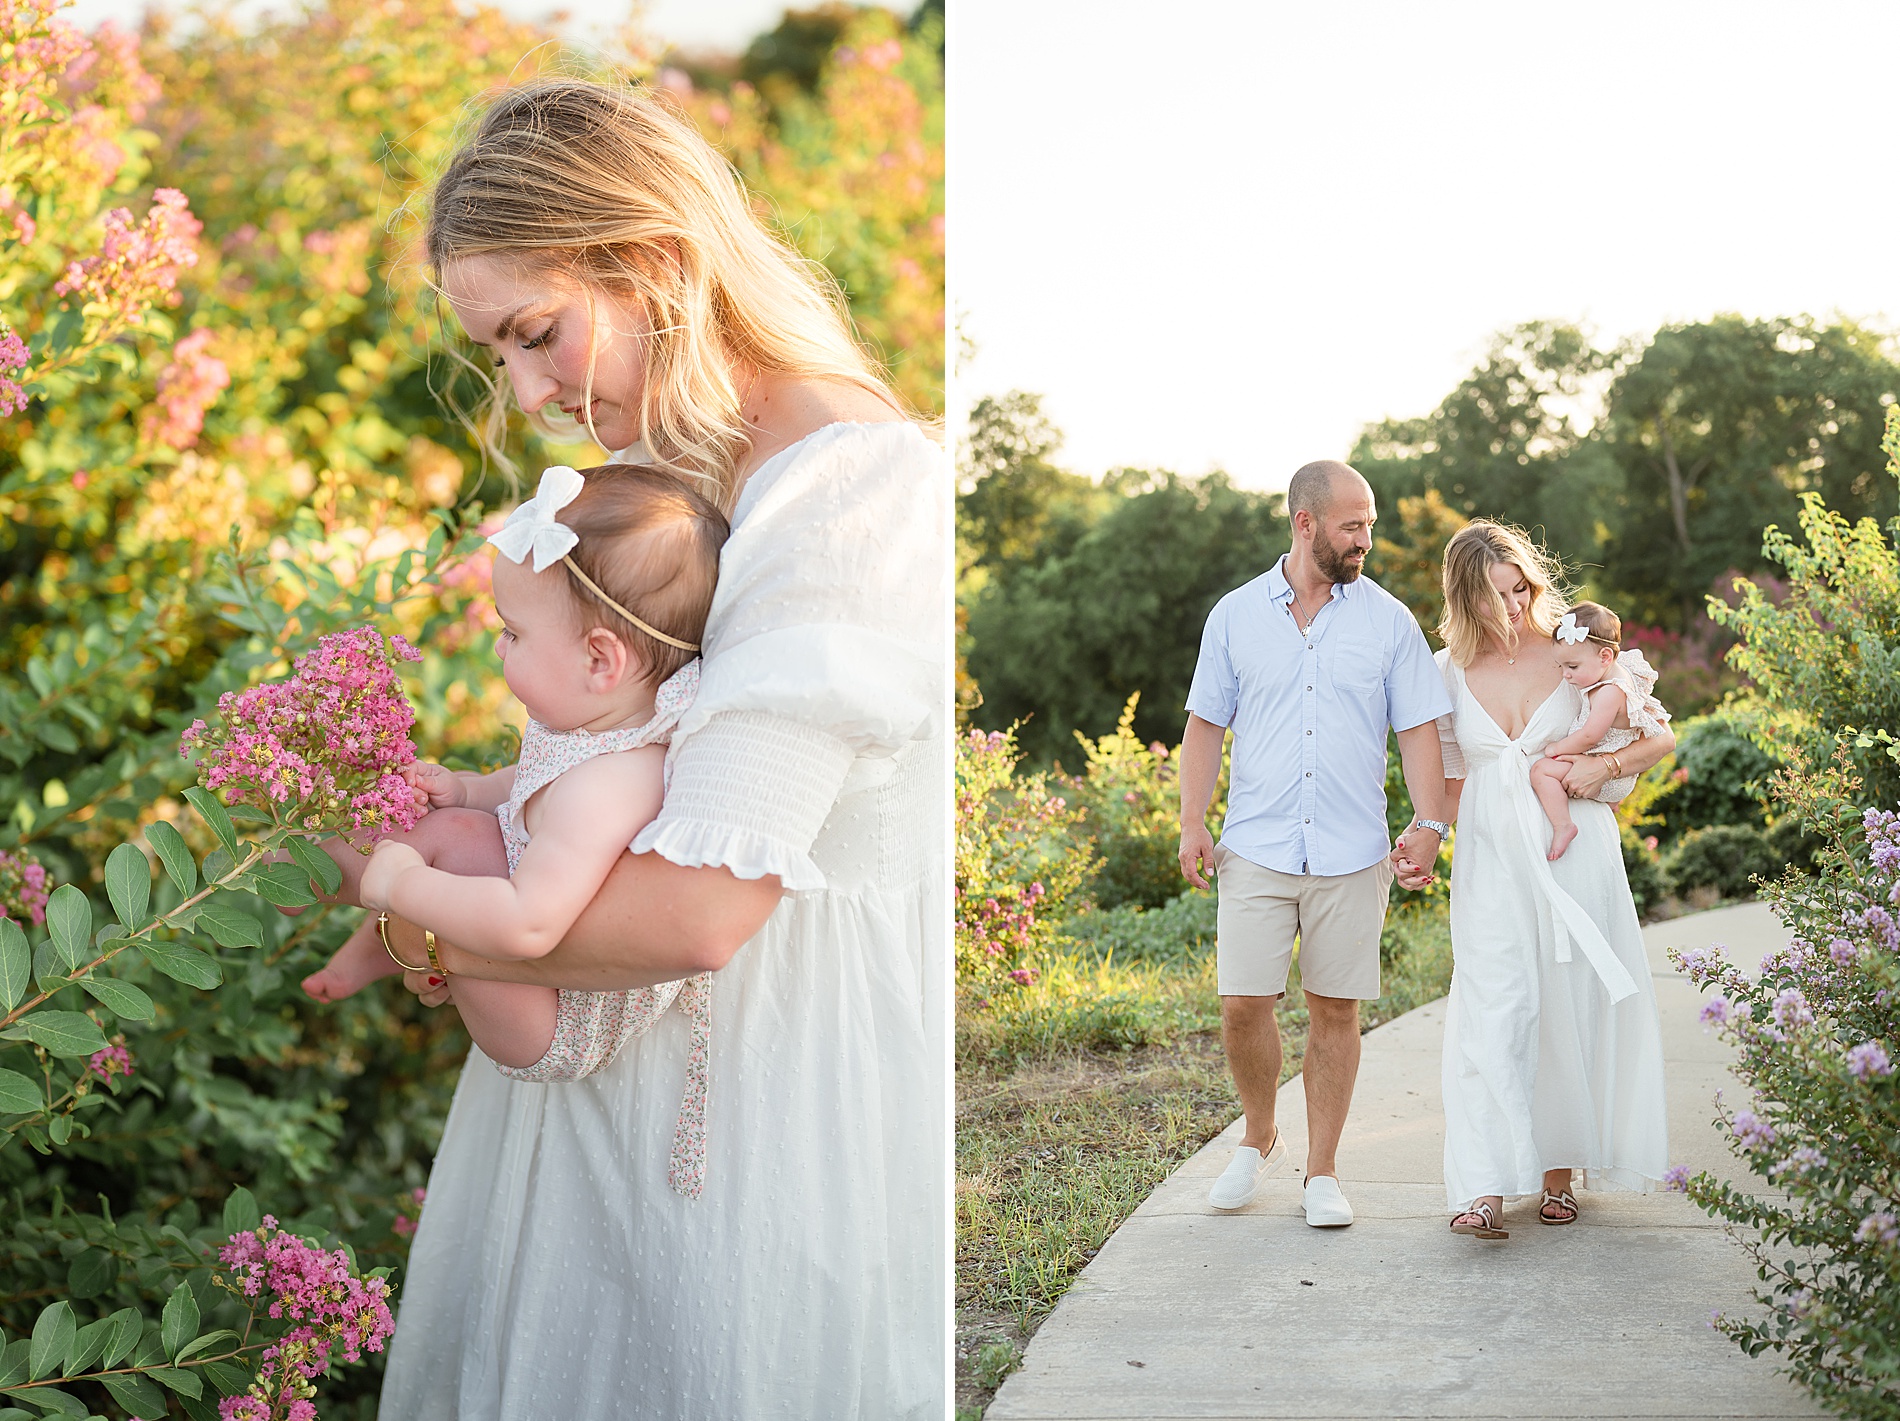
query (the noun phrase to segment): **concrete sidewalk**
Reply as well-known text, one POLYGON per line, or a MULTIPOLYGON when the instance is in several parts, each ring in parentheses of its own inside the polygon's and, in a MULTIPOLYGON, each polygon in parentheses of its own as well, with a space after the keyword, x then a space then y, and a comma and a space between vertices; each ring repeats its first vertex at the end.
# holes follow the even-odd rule
MULTIPOLYGON (((1439 1069, 1444 1003, 1428 1005, 1367 1035, 1355 1102, 1338 1161, 1358 1221, 1349 1230, 1308 1229, 1299 1210, 1305 1103, 1297 1078, 1279 1092, 1279 1120, 1289 1146, 1288 1163, 1245 1210, 1225 1215, 1208 1208, 1205 1193, 1242 1134, 1239 1121, 1180 1168, 1122 1225, 1047 1320, 986 1414, 993 1421, 1129 1418, 1632 1418, 1807 1417, 1823 1415, 1765 1359, 1750 1360, 1707 1324, 1713 1310, 1747 1304, 1754 1273, 1733 1241, 1681 1195, 1581 1194, 1582 1219, 1566 1229, 1539 1226, 1533 1200, 1507 1207, 1508 1241, 1485 1243, 1449 1233, 1443 1190, 1439 1069)), ((1724 942, 1748 966, 1786 935, 1765 908, 1748 904, 1656 925, 1645 931, 1663 1025, 1673 1161, 1733 1175, 1735 1163, 1710 1125, 1713 1092, 1729 1078, 1726 1048, 1698 1024, 1699 994, 1667 961, 1668 947, 1724 942)))

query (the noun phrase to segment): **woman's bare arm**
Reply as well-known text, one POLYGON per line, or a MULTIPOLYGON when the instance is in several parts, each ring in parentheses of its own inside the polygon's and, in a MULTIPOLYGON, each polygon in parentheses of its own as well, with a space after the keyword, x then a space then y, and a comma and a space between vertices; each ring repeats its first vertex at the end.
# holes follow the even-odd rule
MULTIPOLYGON (((784 895, 776 875, 744 880, 723 867, 681 867, 655 853, 623 854, 596 895, 557 947, 541 958, 525 962, 484 958, 437 939, 437 952, 446 970, 485 980, 521 982, 574 990, 614 991, 654 985, 721 968, 763 926, 784 895)), ((391 938, 410 963, 424 961, 421 928, 392 918, 391 938)), ((407 985, 428 999, 432 992, 424 974, 410 974, 407 985)))

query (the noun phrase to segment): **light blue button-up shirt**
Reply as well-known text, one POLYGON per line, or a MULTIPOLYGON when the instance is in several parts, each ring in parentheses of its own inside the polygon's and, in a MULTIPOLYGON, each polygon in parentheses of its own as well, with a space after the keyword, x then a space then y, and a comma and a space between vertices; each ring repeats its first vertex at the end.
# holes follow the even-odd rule
POLYGON ((1452 712, 1451 702, 1427 642, 1407 607, 1366 577, 1336 585, 1305 635, 1288 612, 1294 598, 1282 562, 1224 597, 1208 616, 1186 709, 1234 733, 1228 808, 1221 841, 1229 850, 1261 866, 1292 874, 1343 875, 1367 868, 1388 854, 1385 784, 1387 729, 1407 730, 1452 712))

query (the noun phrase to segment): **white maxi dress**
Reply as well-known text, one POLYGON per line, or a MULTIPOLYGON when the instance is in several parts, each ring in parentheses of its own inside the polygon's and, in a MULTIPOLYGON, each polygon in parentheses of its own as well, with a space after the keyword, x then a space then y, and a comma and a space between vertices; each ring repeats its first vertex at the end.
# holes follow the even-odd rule
POLYGON ((1648 1191, 1658 1186, 1669 1164, 1660 1030, 1649 967, 1623 865, 1613 807, 1593 801, 1572 801, 1577 838, 1557 863, 1545 860, 1552 833, 1527 775, 1544 746, 1568 733, 1582 699, 1576 688, 1561 682, 1515 739, 1507 736, 1468 690, 1462 672, 1442 649, 1436 655, 1455 709, 1439 723, 1447 776, 1464 779, 1453 854, 1449 913, 1454 963, 1441 1070, 1446 1126, 1444 1168, 1449 1208, 1463 1208, 1479 1197, 1535 1195, 1547 1169, 1575 1168, 1586 1188, 1648 1191))
POLYGON ((392 1421, 935 1420, 945 1397, 945 1119, 947 932, 949 476, 941 453, 910 424, 829 425, 771 460, 749 479, 735 512, 705 641, 701 692, 674 734, 664 811, 633 844, 685 865, 725 865, 744 878, 776 874, 789 892, 767 923, 714 978, 704 1188, 696 1200, 668 1188, 668 1163, 689 1055, 689 1017, 670 1011, 599 1073, 571 1083, 512 1083, 472 1049, 451 1108, 403 1285, 379 1413, 392 1421))

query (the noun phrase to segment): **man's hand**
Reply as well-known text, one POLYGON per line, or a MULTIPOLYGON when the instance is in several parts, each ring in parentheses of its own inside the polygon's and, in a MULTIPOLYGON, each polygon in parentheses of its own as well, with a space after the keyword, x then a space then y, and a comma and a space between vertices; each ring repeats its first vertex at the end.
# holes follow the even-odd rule
POLYGON ((1196 888, 1207 889, 1210 885, 1204 874, 1213 870, 1214 839, 1204 824, 1184 826, 1181 832, 1178 859, 1184 876, 1196 888))
POLYGON ((403 767, 402 776, 412 789, 412 796, 417 807, 426 813, 429 809, 467 807, 467 786, 460 776, 442 766, 427 762, 415 761, 403 767))
POLYGON ((363 907, 384 910, 390 907, 390 895, 398 878, 413 868, 426 866, 426 862, 420 853, 408 845, 392 839, 384 839, 378 844, 361 879, 359 894, 363 907))

